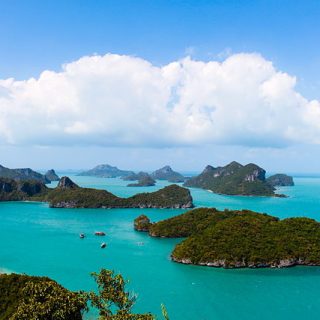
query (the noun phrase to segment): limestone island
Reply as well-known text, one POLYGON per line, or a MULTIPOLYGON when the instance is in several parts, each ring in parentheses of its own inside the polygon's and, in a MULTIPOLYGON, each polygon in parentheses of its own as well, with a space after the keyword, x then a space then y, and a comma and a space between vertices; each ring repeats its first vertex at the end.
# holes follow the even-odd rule
POLYGON ((271 176, 266 179, 267 183, 271 185, 272 187, 287 186, 294 186, 294 182, 293 177, 289 176, 285 174, 276 174, 271 176))
POLYGON ((171 167, 167 165, 157 170, 152 173, 151 172, 151 177, 156 180, 166 180, 173 183, 178 183, 183 182, 187 179, 184 176, 177 172, 173 171, 171 167))
POLYGON ((27 200, 48 202, 50 207, 55 208, 193 208, 193 200, 189 190, 185 188, 173 184, 151 193, 140 193, 128 198, 120 198, 105 190, 100 190, 80 187, 67 177, 62 177, 57 187, 53 189, 48 188, 40 182, 32 181, 19 182, 8 179, 0 179, 0 200, 5 201, 23 201, 27 200))
POLYGON ((184 186, 206 189, 218 194, 231 195, 256 196, 268 196, 285 197, 285 195, 275 194, 275 187, 268 182, 265 176, 266 172, 265 170, 255 164, 251 163, 246 165, 242 165, 239 163, 234 161, 223 167, 217 167, 215 168, 209 165, 206 167, 200 175, 188 179, 184 184, 184 186))
POLYGON ((82 176, 92 176, 104 178, 111 178, 122 177, 134 174, 134 172, 132 171, 122 170, 108 164, 101 164, 87 171, 82 172, 77 175, 82 176))
POLYGON ((52 182, 53 181, 59 181, 60 179, 58 175, 56 173, 54 169, 52 169, 48 170, 45 174, 45 176, 47 180, 52 182))
POLYGON ((171 256, 172 260, 179 263, 213 267, 234 268, 244 268, 289 267, 298 265, 311 266, 320 266, 320 223, 310 218, 299 217, 280 220, 276 217, 247 210, 226 210, 222 211, 212 208, 199 208, 160 222, 153 223, 145 216, 141 216, 135 219, 134 226, 137 231, 147 231, 152 237, 187 238, 175 246, 171 256))
POLYGON ((18 181, 35 181, 40 182, 46 184, 51 183, 51 181, 56 181, 54 180, 58 177, 57 176, 54 171, 55 170, 50 170, 44 175, 29 168, 10 169, 0 165, 0 178, 4 178, 11 179, 18 181))

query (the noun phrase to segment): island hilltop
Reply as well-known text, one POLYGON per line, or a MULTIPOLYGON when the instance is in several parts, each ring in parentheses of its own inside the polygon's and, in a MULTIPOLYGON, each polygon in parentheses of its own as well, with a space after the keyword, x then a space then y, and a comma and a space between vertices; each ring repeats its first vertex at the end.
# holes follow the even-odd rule
POLYGON ((257 165, 252 163, 246 165, 242 165, 239 163, 234 161, 223 167, 213 167, 209 165, 206 167, 200 175, 188 179, 184 184, 184 186, 206 189, 218 194, 233 195, 258 196, 284 196, 275 193, 275 189, 276 183, 268 183, 275 180, 266 180, 266 171, 257 165))
POLYGON ((152 237, 187 238, 180 243, 176 245, 171 255, 173 261, 185 264, 192 264, 204 266, 230 268, 238 268, 287 267, 299 265, 320 266, 320 223, 308 218, 291 218, 280 220, 275 217, 246 210, 236 211, 228 210, 222 211, 212 208, 199 208, 175 217, 152 224, 147 216, 143 215, 134 220, 134 226, 137 231, 146 231, 152 237))

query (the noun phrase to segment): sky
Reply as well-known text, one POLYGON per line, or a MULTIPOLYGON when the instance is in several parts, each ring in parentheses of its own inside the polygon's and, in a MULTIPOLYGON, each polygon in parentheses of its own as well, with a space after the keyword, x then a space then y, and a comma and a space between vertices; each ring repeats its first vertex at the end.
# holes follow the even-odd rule
POLYGON ((243 163, 255 162, 271 172, 296 172, 319 173, 320 139, 320 2, 311 0, 182 1, 150 0, 125 1, 79 0, 60 1, 36 0, 2 0, 0 7, 0 164, 10 167, 71 169, 89 168, 101 163, 109 163, 125 169, 152 170, 167 164, 178 170, 187 171, 198 171, 208 164, 217 166, 236 160, 243 163))

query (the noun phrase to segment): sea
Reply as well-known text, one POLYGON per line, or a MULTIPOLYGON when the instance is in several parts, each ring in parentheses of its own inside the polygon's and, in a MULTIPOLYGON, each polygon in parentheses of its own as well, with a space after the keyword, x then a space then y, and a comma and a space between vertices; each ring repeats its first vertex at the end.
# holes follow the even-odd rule
MULTIPOLYGON (((51 209, 46 203, 28 202, 0 202, 0 272, 11 272, 50 277, 70 290, 95 290, 96 286, 90 274, 103 268, 110 269, 122 274, 128 281, 127 289, 138 297, 133 311, 140 313, 151 312, 161 319, 161 304, 165 305, 171 320, 248 320, 319 319, 320 311, 320 267, 296 267, 284 269, 224 269, 177 264, 170 260, 170 254, 175 246, 182 239, 171 239, 151 238, 147 234, 134 231, 133 220, 143 213, 153 221, 159 221, 185 212, 185 210, 173 209, 51 209), (103 238, 94 235, 94 231, 104 231, 107 235, 103 238), (102 241, 108 243, 105 249, 99 248, 102 241), (80 233, 86 233, 86 239, 79 239, 80 233)), ((278 192, 286 194, 288 198, 229 196, 217 195, 208 191, 190 188, 196 207, 214 207, 220 209, 248 209, 277 216, 281 218, 304 216, 320 221, 320 176, 294 176, 295 186, 279 188, 278 192)), ((60 172, 59 175, 66 175, 83 187, 105 189, 121 197, 127 197, 140 192, 150 192, 161 188, 169 183, 158 180, 156 187, 127 187, 127 182, 117 178, 112 179, 78 176, 69 172, 60 172)), ((85 315, 85 319, 96 319, 95 311, 85 315)))

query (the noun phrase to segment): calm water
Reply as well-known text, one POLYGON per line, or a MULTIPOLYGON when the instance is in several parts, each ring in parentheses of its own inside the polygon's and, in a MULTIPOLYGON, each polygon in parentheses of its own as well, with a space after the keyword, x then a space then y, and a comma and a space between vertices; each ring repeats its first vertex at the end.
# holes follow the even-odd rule
MULTIPOLYGON (((159 315, 161 302, 166 305, 172 320, 231 319, 305 319, 319 319, 320 309, 320 267, 298 267, 289 269, 227 270, 176 264, 170 261, 169 256, 175 244, 181 240, 167 239, 153 239, 142 233, 135 232, 132 227, 132 222, 135 217, 143 213, 148 215, 153 221, 164 219, 184 212, 183 210, 129 209, 104 210, 100 209, 50 209, 46 204, 34 203, 0 203, 0 270, 11 271, 36 275, 47 275, 73 290, 94 288, 94 284, 89 274, 102 268, 112 269, 123 274, 130 281, 129 288, 138 294, 137 312, 151 312, 159 315), (97 230, 107 231, 107 237, 102 240, 108 243, 107 249, 100 250, 101 238, 97 238, 92 233, 97 230), (85 240, 80 240, 78 235, 82 231, 88 235, 85 240), (139 246, 138 242, 143 242, 144 246, 139 246)), ((306 216, 320 220, 320 178, 295 178, 296 186, 291 188, 282 188, 281 192, 287 194, 290 198, 264 198, 219 196, 203 190, 191 189, 196 206, 207 206, 220 208, 246 208, 275 215, 282 218, 294 216, 306 216)), ((129 196, 138 192, 155 190, 164 186, 166 182, 158 183, 157 187, 141 188, 128 188, 125 182, 119 179, 104 179, 85 177, 72 177, 79 185, 106 189, 120 196, 129 196)))

